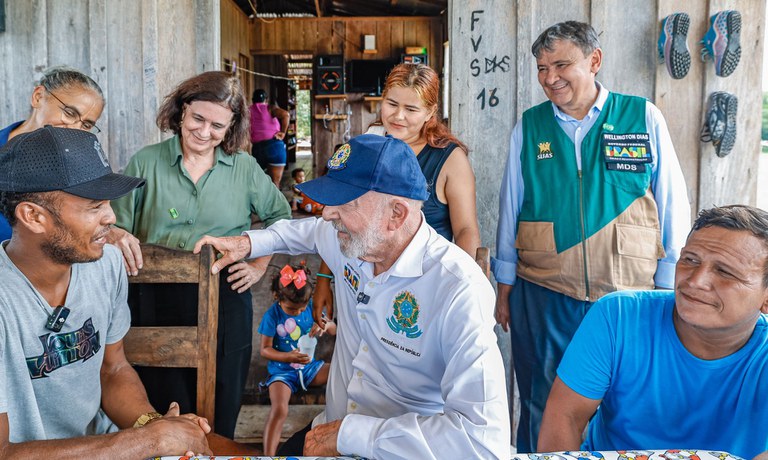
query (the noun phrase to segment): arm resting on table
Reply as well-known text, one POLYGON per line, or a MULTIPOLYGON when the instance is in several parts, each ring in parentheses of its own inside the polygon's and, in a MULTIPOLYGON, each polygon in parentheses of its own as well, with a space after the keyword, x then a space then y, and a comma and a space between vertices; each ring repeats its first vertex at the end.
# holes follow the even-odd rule
POLYGON ((541 452, 550 452, 574 450, 580 450, 582 434, 590 418, 595 412, 601 401, 590 399, 580 395, 571 389, 557 377, 554 382, 544 411, 537 449, 541 452))

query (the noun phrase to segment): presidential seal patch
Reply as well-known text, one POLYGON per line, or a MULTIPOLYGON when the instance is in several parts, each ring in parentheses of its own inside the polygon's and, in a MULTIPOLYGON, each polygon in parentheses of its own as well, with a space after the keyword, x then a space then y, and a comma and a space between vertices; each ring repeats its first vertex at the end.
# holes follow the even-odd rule
POLYGON ((327 166, 329 170, 340 170, 346 168, 346 162, 348 159, 351 152, 351 146, 347 143, 339 147, 333 155, 327 162, 327 166))
POLYGON ((407 291, 403 291, 396 296, 393 305, 393 315, 386 320, 391 330, 397 333, 403 333, 408 338, 418 338, 422 333, 417 324, 419 313, 419 308, 418 303, 412 293, 407 291))

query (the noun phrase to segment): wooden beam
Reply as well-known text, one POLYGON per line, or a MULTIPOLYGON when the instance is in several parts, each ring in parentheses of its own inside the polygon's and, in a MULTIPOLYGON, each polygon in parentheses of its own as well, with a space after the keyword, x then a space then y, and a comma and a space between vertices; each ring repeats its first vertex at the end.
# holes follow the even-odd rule
POLYGON ((321 0, 315 0, 315 4, 316 12, 317 17, 322 17, 323 15, 323 11, 320 4, 321 0))

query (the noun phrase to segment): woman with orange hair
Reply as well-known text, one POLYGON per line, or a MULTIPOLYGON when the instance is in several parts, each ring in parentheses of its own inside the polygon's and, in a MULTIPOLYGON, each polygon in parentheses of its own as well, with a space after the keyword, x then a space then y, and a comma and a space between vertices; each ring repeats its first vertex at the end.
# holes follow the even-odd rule
MULTIPOLYGON (((475 178, 467 153, 467 149, 440 120, 438 113, 439 77, 431 67, 421 64, 399 64, 392 69, 387 78, 384 90, 379 123, 368 130, 377 134, 388 134, 407 143, 416 155, 427 182, 430 195, 422 209, 428 224, 448 240, 452 241, 474 258, 480 243, 480 238, 476 207, 475 178)), ((315 319, 319 319, 324 307, 328 312, 328 318, 332 317, 331 305, 330 272, 323 263, 319 271, 314 300, 315 319)))
POLYGON ((421 64, 400 64, 393 68, 386 80, 381 109, 381 122, 387 134, 406 142, 415 153, 428 184, 430 195, 423 208, 427 223, 448 240, 452 240, 474 258, 480 239, 476 210, 475 179, 467 154, 466 146, 459 141, 441 121, 438 114, 438 99, 440 88, 439 76, 431 67, 421 64))

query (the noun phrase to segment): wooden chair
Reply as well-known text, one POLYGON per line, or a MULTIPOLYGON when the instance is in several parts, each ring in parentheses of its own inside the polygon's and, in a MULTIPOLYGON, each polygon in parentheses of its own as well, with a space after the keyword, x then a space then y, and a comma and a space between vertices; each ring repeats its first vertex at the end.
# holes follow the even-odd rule
POLYGON ((475 260, 481 268, 484 274, 490 279, 491 270, 490 257, 490 252, 488 247, 478 247, 476 253, 475 260))
POLYGON ((137 276, 128 277, 130 283, 197 283, 199 287, 198 316, 197 326, 174 327, 132 327, 124 339, 124 347, 127 358, 130 364, 151 367, 176 367, 197 369, 197 390, 196 402, 197 414, 207 418, 212 427, 214 421, 219 286, 219 275, 212 275, 209 270, 216 259, 214 249, 209 245, 204 246, 200 254, 196 255, 188 251, 180 251, 149 244, 141 244, 144 265, 137 276))

